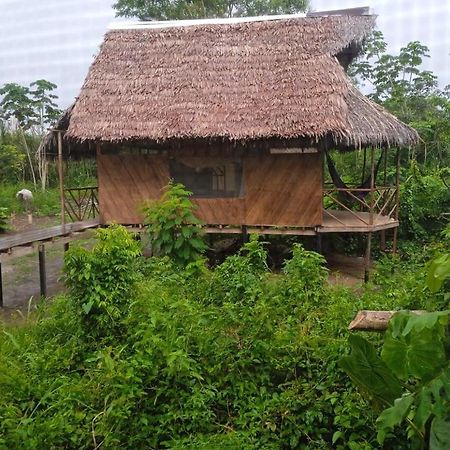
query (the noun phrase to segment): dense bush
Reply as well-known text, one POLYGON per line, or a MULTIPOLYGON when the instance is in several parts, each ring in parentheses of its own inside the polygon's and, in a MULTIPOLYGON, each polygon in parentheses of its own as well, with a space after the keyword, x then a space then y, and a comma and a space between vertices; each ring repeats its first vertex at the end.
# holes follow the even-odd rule
MULTIPOLYGON (((0 449, 72 448, 108 448, 243 449, 378 448, 373 413, 336 364, 346 348, 346 327, 358 309, 392 309, 435 306, 436 297, 429 291, 416 289, 414 296, 397 281, 398 289, 388 297, 381 286, 370 286, 358 296, 348 289, 327 286, 322 257, 296 246, 281 275, 268 272, 263 244, 253 239, 237 256, 232 256, 214 270, 207 269, 200 260, 182 270, 167 257, 141 258, 135 243, 122 227, 100 231, 98 245, 91 251, 73 250, 67 255, 66 270, 70 293, 40 307, 36 318, 17 328, 4 326, 0 335, 0 449)), ((400 431, 387 441, 391 448, 408 448, 400 431)))
POLYGON ((401 189, 400 212, 400 233, 403 238, 422 241, 427 240, 436 235, 443 229, 446 223, 446 218, 443 213, 450 210, 450 190, 443 182, 441 171, 437 170, 429 170, 423 173, 420 170, 417 165, 413 164, 410 169, 403 174, 405 180, 402 184, 401 189))

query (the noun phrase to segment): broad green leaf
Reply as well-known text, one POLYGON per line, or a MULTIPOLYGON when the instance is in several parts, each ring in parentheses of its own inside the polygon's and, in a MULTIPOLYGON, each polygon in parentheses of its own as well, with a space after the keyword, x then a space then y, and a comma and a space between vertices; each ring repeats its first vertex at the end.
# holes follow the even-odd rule
POLYGON ((381 354, 382 358, 387 365, 395 374, 399 378, 403 380, 407 380, 412 377, 416 377, 426 381, 430 381, 445 364, 446 360, 444 345, 438 338, 438 334, 433 329, 425 328, 420 331, 415 331, 410 333, 405 336, 403 332, 408 322, 409 318, 407 314, 400 313, 391 319, 381 354))
POLYGON ((401 396, 402 387, 399 381, 382 359, 378 355, 374 347, 367 341, 363 338, 357 335, 349 335, 349 341, 351 348, 351 355, 342 358, 339 362, 340 365, 354 381, 357 384, 378 400, 382 401, 384 405, 393 403, 395 399, 401 396))
POLYGON ((405 418, 409 411, 414 400, 414 396, 412 394, 408 394, 400 398, 396 399, 393 406, 384 410, 377 419, 376 422, 379 430, 377 435, 377 439, 380 444, 383 444, 385 438, 388 432, 392 431, 394 427, 400 424, 405 418))
POLYGON ((430 437, 430 450, 448 450, 450 447, 450 411, 447 411, 446 417, 439 416, 434 418, 431 424, 430 437))
POLYGON ((434 312, 430 312, 421 314, 411 314, 407 322, 405 327, 402 332, 402 335, 405 336, 411 332, 411 330, 419 331, 419 332, 426 328, 431 329, 435 327, 438 328, 441 324, 441 328, 445 326, 448 321, 448 317, 450 313, 450 311, 438 311, 434 312))
POLYGON ((428 387, 423 387, 418 394, 415 402, 417 406, 414 418, 414 422, 418 429, 422 432, 424 432, 426 423, 430 417, 432 410, 432 393, 428 387))

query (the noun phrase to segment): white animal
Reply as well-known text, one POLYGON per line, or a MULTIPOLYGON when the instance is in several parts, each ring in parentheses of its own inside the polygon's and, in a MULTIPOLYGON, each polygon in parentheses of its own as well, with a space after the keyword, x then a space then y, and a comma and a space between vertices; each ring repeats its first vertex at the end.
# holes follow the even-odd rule
POLYGON ((31 191, 27 189, 22 189, 16 193, 16 197, 22 201, 26 201, 31 202, 33 199, 33 195, 31 191))
POLYGON ((27 189, 22 189, 16 193, 16 198, 18 198, 23 204, 28 211, 29 207, 33 200, 33 195, 31 191, 27 189))

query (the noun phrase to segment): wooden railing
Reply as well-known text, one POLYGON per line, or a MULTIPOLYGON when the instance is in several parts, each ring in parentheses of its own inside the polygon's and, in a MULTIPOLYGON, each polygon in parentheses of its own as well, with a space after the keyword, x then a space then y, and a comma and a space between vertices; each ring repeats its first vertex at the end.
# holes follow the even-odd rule
POLYGON ((396 220, 398 219, 398 188, 394 186, 388 187, 374 187, 373 190, 360 188, 349 188, 343 189, 337 188, 333 185, 325 185, 323 192, 323 202, 325 211, 333 217, 333 210, 337 210, 346 211, 363 224, 368 225, 373 225, 375 215, 384 216, 396 220))
POLYGON ((88 186, 90 187, 68 188, 64 189, 64 204, 66 213, 72 221, 82 221, 96 218, 99 214, 98 187, 94 186, 88 186))

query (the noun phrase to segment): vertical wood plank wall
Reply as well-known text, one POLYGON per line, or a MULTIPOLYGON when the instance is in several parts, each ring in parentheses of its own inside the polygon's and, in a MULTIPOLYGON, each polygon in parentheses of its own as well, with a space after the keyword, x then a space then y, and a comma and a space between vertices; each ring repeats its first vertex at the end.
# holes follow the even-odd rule
MULTIPOLYGON (((244 168, 245 198, 193 199, 198 208, 196 214, 207 224, 297 226, 304 227, 320 225, 322 221, 322 154, 312 154, 243 156, 244 168)), ((160 198, 164 186, 169 182, 169 171, 168 158, 164 156, 121 154, 117 155, 107 154, 98 154, 97 161, 100 209, 100 218, 103 223, 115 222, 126 224, 134 224, 141 223, 143 219, 140 209, 145 200, 160 198)))
POLYGON ((246 225, 252 225, 309 226, 321 225, 322 221, 322 159, 320 153, 312 154, 296 154, 264 155, 253 157, 246 157, 245 162, 245 194, 246 225))

